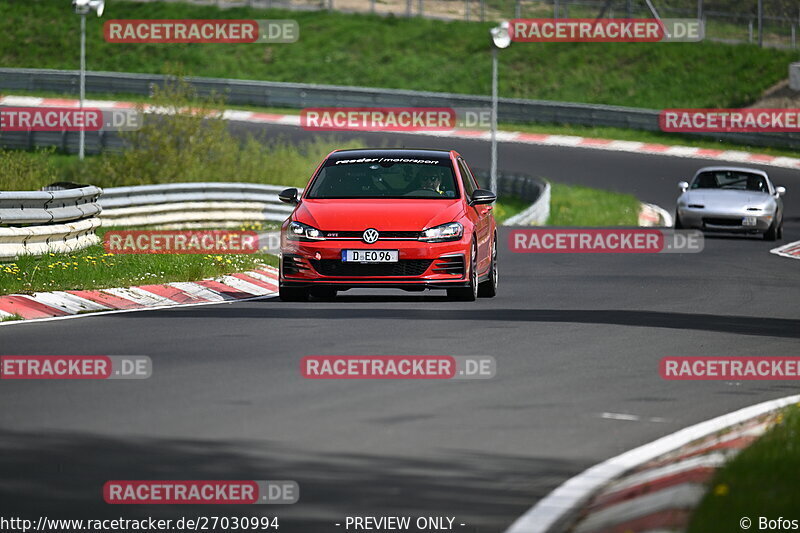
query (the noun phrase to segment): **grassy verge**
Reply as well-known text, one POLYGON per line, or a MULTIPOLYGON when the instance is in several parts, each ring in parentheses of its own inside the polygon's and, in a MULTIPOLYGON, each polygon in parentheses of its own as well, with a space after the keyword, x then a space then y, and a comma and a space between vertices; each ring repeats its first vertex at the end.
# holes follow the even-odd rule
POLYGON ((632 195, 618 193, 579 186, 569 186, 552 182, 550 218, 547 225, 556 226, 636 226, 638 222, 638 214, 640 202, 632 195))
MULTIPOLYGON (((500 130, 572 136, 641 142, 674 146, 685 146, 721 150, 733 150, 754 152, 777 156, 800 157, 800 153, 794 150, 717 141, 712 139, 672 133, 626 129, 622 128, 536 123, 508 123, 502 122, 498 125, 500 130)), ((225 105, 226 109, 280 114, 299 115, 301 109, 234 105, 225 105)), ((93 94, 91 99, 100 99, 147 103, 150 99, 140 95, 118 94, 93 94)), ((23 91, 13 90, 13 95, 48 97, 76 97, 71 93, 47 91, 23 91)))
MULTIPOLYGON (((223 255, 179 254, 107 254, 102 245, 96 245, 79 252, 64 254, 49 254, 37 257, 24 256, 11 263, 0 264, 0 294, 23 293, 42 291, 81 289, 94 289, 164 283, 178 281, 193 281, 251 269, 263 264, 277 266, 277 257, 267 254, 229 254, 223 255)), ((106 231, 98 231, 101 236, 106 231)))
MULTIPOLYGON (((160 73, 166 65, 179 66, 186 75, 379 87, 477 94, 490 93, 490 49, 486 34, 492 23, 429 20, 322 12, 307 12, 237 8, 221 10, 215 7, 172 3, 142 3, 110 2, 102 19, 87 17, 88 69, 98 70, 160 73), (297 19, 301 29, 298 43, 278 45, 114 44, 104 42, 101 26, 108 19, 297 19)), ((672 107, 738 107, 755 101, 763 91, 786 77, 788 64, 798 58, 797 52, 715 43, 516 43, 500 55, 500 96, 659 108, 672 107)), ((8 37, 0 42, 0 64, 7 67, 77 69, 76 53, 79 48, 79 20, 63 0, 41 0, 34 2, 0 2, 0 31, 8 37)))
POLYGON ((740 519, 747 516, 752 522, 752 530, 757 531, 785 529, 797 529, 797 527, 759 527, 759 518, 798 520, 797 472, 800 468, 800 407, 793 406, 780 415, 777 423, 762 437, 738 455, 715 474, 709 491, 693 514, 687 533, 728 533, 741 530, 740 519))
POLYGON ((529 207, 531 203, 518 197, 512 196, 500 196, 494 205, 493 213, 496 221, 499 224, 529 207))

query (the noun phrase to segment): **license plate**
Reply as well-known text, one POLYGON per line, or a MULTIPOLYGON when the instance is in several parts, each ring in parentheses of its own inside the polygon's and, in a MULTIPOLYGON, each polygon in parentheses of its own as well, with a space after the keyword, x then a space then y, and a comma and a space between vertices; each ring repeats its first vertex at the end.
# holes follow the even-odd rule
POLYGON ((752 216, 745 216, 747 217, 743 217, 742 224, 744 226, 756 226, 757 222, 756 217, 752 216))
POLYGON ((373 263, 387 263, 398 262, 399 250, 342 250, 342 262, 373 263))

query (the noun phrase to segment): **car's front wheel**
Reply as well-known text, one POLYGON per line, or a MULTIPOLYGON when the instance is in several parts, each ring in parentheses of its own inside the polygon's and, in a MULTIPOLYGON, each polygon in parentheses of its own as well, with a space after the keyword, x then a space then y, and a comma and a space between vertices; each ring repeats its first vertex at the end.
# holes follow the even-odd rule
POLYGON ((447 289, 447 295, 449 299, 461 301, 476 301, 478 294, 477 254, 477 245, 473 239, 469 269, 470 274, 468 286, 455 288, 447 289))
POLYGON ((492 245, 491 265, 488 279, 479 284, 478 297, 495 297, 497 293, 498 280, 497 257, 497 236, 495 235, 492 245))
POLYGON ((773 220, 772 224, 770 225, 768 229, 763 235, 764 240, 769 241, 776 241, 779 237, 779 233, 782 233, 782 229, 783 228, 779 229, 777 224, 777 220, 773 220))
POLYGON ((301 287, 288 287, 280 284, 279 289, 279 296, 280 300, 288 302, 303 302, 309 300, 309 292, 307 288, 301 287))

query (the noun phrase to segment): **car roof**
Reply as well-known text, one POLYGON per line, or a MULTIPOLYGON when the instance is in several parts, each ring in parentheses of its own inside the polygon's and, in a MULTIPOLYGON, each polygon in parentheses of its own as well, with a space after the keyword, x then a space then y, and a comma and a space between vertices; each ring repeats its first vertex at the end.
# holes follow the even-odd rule
POLYGON ((452 152, 445 150, 423 149, 404 149, 356 149, 338 150, 330 154, 328 159, 333 160, 361 158, 361 157, 370 158, 380 157, 391 158, 442 159, 450 159, 452 152))
POLYGON ((758 169, 744 167, 728 166, 710 166, 701 168, 695 173, 695 177, 704 172, 730 171, 739 172, 744 172, 756 174, 760 175, 768 179, 768 175, 765 171, 758 169))

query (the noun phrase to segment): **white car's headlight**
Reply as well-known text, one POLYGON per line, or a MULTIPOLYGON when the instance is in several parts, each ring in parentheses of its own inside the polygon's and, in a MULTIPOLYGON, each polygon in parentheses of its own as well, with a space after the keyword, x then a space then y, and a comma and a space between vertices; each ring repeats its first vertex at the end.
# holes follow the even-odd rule
POLYGON ((313 241, 326 240, 321 231, 311 226, 294 221, 291 221, 288 227, 286 235, 288 240, 307 241, 313 241))
POLYGON ((463 234, 463 226, 459 223, 453 222, 424 230, 420 234, 419 240, 426 242, 441 242, 459 240, 463 234))

